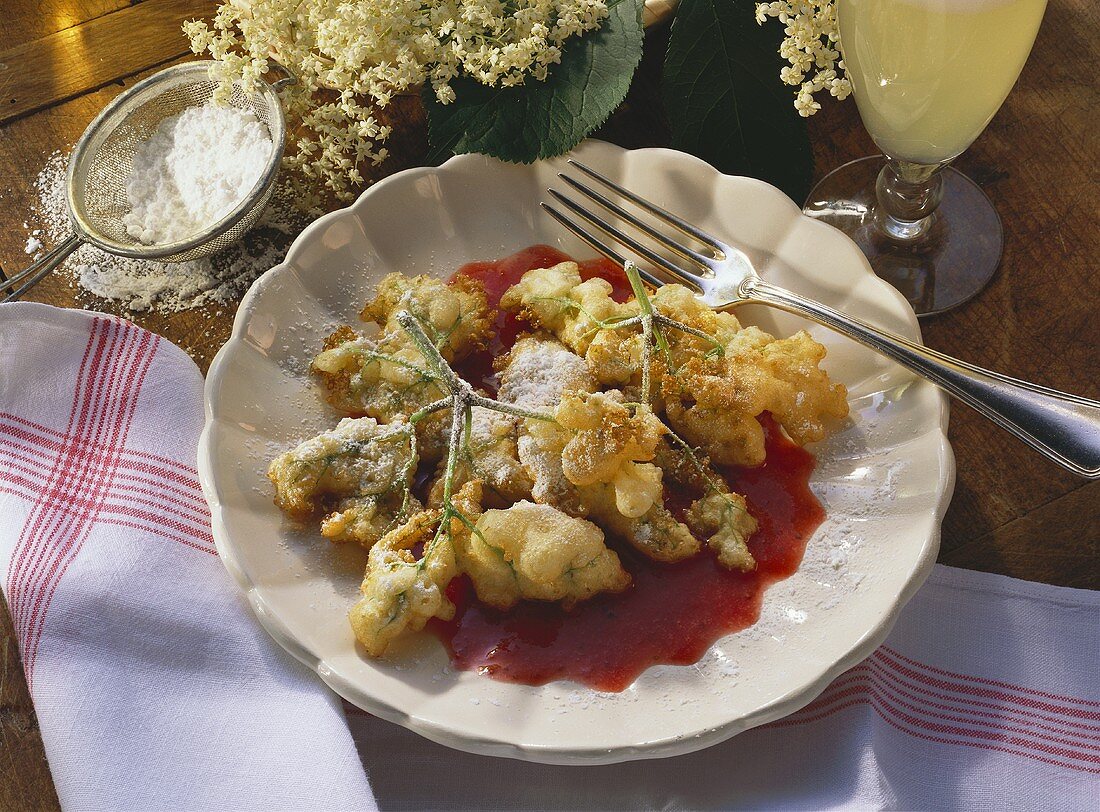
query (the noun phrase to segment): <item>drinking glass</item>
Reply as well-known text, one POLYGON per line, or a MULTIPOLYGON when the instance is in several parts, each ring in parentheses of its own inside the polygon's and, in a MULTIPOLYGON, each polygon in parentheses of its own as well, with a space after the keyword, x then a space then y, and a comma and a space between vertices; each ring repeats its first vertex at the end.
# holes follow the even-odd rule
POLYGON ((986 127, 1014 85, 1029 54, 1046 6, 1046 0, 837 0, 841 51, 862 121, 884 155, 856 160, 828 174, 810 193, 804 212, 843 230, 858 243, 878 275, 895 285, 909 300, 919 316, 937 313, 961 305, 983 289, 995 272, 1002 254, 1002 228, 996 211, 978 185, 947 165, 967 148, 986 127))

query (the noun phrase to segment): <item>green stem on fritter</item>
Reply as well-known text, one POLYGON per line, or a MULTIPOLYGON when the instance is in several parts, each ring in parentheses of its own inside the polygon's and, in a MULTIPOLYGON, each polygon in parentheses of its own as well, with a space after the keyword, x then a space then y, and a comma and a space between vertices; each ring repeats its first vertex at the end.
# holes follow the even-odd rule
POLYGON ((472 521, 453 504, 453 492, 458 460, 463 448, 468 444, 472 425, 472 409, 476 406, 517 418, 554 422, 552 415, 503 403, 475 392, 470 384, 461 378, 442 355, 437 345, 428 336, 420 320, 409 311, 399 311, 395 318, 414 343, 428 365, 426 372, 437 385, 448 393, 442 398, 420 409, 409 418, 410 425, 414 425, 429 415, 447 408, 453 410, 448 440, 448 451, 444 472, 442 502, 439 523, 434 536, 425 549, 418 566, 423 567, 442 539, 450 539, 452 520, 457 519, 471 531, 480 535, 472 521))

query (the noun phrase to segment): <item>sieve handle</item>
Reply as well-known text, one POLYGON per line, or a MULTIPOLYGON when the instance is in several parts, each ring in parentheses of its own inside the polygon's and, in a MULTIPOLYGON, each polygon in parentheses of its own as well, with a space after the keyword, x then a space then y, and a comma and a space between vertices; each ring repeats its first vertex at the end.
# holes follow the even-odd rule
POLYGON ((271 88, 277 92, 290 85, 297 84, 298 80, 297 75, 279 62, 269 59, 268 62, 268 67, 282 73, 282 77, 270 83, 271 88))
POLYGON ((0 282, 0 293, 23 283, 11 293, 0 298, 0 303, 14 301, 39 282, 65 260, 78 247, 84 242, 83 238, 74 232, 64 241, 50 250, 38 260, 6 281, 0 282))

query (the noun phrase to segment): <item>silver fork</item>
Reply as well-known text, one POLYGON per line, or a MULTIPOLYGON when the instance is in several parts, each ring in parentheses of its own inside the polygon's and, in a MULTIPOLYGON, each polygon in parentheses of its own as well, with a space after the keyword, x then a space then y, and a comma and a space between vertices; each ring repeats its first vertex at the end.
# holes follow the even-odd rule
POLYGON ((1056 463, 1083 477, 1100 479, 1100 402, 1023 381, 959 360, 762 280, 746 254, 572 159, 568 163, 601 186, 710 250, 698 251, 671 238, 613 200, 571 176, 561 173, 557 176, 579 194, 677 256, 681 261, 673 262, 624 230, 559 191, 548 189, 549 194, 577 218, 591 226, 591 230, 550 204, 540 204, 553 218, 603 256, 623 266, 627 259, 592 231, 602 234, 650 263, 656 272, 639 271, 646 281, 656 286, 675 281, 693 288, 707 305, 716 309, 729 309, 748 303, 768 305, 818 322, 884 355, 949 392, 1056 463))

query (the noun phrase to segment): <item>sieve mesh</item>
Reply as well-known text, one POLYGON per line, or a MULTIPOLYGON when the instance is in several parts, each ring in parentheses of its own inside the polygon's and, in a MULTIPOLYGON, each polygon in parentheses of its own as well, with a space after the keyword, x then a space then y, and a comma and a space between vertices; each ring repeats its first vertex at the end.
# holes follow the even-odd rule
POLYGON ((193 260, 220 251, 243 236, 258 220, 272 194, 284 140, 285 124, 276 92, 265 84, 259 93, 249 95, 236 86, 228 103, 253 113, 268 128, 274 147, 267 169, 248 197, 218 223, 180 243, 169 245, 145 245, 127 233, 122 218, 131 209, 126 194, 126 184, 138 145, 154 133, 162 121, 191 107, 208 103, 219 84, 209 78, 209 61, 200 61, 173 66, 143 81, 113 103, 91 124, 74 151, 70 165, 68 187, 70 211, 75 226, 88 241, 109 252, 137 258, 153 258, 170 262, 193 260))

